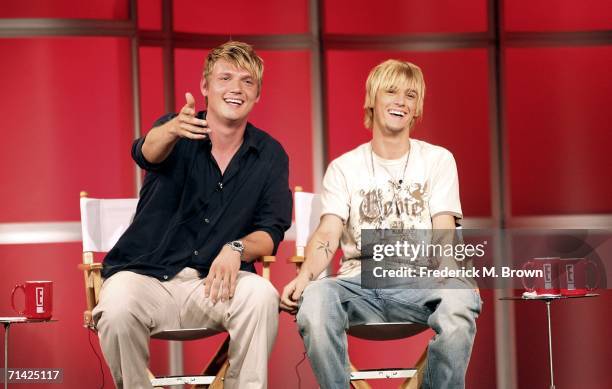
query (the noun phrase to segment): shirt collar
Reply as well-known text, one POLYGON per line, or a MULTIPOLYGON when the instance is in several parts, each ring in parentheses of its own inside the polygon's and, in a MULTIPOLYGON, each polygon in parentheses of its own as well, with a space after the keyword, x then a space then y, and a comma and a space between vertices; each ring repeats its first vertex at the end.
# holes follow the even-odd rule
MULTIPOLYGON (((239 150, 241 149, 246 151, 252 149, 257 152, 261 151, 260 150, 260 145, 257 141, 256 131, 256 127, 249 122, 248 121, 245 130, 243 144, 239 150)), ((201 119, 206 119, 206 111, 199 111, 196 116, 201 119)), ((210 151, 211 143, 209 138, 205 143, 210 151)))
POLYGON ((252 149, 257 152, 261 151, 260 150, 260 145, 257 141, 255 131, 256 133, 256 128, 249 122, 247 122, 247 124, 244 135, 244 144, 248 149, 252 149))

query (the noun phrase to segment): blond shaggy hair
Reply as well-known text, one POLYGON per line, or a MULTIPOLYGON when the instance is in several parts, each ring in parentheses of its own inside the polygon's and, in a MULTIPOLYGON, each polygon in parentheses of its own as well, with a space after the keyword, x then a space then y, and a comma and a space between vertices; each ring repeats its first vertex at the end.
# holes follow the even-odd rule
MULTIPOLYGON (((381 63, 371 70, 366 82, 366 91, 364 107, 364 124, 366 128, 372 129, 374 120, 374 110, 376 95, 381 90, 386 90, 396 88, 402 83, 407 81, 412 89, 417 93, 417 104, 415 116, 420 120, 422 118, 425 93, 425 84, 423 75, 421 69, 416 65, 412 63, 393 59, 389 59, 381 63)), ((413 120, 410 126, 411 128, 416 122, 413 120)))

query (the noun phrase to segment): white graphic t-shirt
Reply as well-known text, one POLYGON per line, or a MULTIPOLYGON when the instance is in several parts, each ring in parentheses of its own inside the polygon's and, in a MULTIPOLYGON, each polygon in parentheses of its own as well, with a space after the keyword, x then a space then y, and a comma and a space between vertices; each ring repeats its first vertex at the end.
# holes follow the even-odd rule
POLYGON ((339 276, 354 276, 360 272, 360 262, 357 258, 361 256, 361 229, 432 229, 432 216, 441 213, 451 214, 458 219, 462 219, 456 163, 451 153, 443 147, 433 145, 423 141, 410 139, 410 151, 407 155, 395 160, 382 159, 372 152, 371 143, 363 144, 331 162, 324 177, 322 199, 322 215, 331 214, 339 216, 344 221, 344 228, 341 240, 343 255, 339 276))

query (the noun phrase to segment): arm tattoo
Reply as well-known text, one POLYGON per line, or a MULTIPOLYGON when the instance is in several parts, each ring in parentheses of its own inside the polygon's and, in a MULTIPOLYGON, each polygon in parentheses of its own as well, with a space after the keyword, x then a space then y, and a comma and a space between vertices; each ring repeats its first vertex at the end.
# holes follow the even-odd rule
POLYGON ((320 245, 317 248, 317 250, 324 250, 324 252, 327 260, 329 257, 332 253, 332 251, 329 246, 331 246, 330 245, 329 241, 321 242, 323 241, 318 241, 316 242, 320 245))

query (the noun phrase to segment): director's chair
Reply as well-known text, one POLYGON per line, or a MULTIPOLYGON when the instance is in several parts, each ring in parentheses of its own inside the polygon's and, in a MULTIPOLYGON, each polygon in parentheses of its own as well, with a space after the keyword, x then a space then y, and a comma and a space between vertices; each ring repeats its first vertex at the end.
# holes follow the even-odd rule
MULTIPOLYGON (((322 207, 320 195, 304 192, 298 185, 295 189, 294 199, 296 244, 296 255, 287 260, 297 265, 298 271, 304 260, 304 250, 311 235, 316 229, 320 221, 322 207)), ((417 362, 415 367, 409 368, 395 368, 359 370, 351 363, 351 370, 350 381, 353 388, 360 389, 369 389, 370 385, 364 380, 377 379, 405 378, 399 388, 403 389, 419 389, 423 379, 423 375, 425 368, 427 353, 427 348, 425 348, 417 362)), ((350 335, 361 339, 378 341, 404 339, 418 334, 430 328, 417 323, 405 322, 382 322, 380 323, 368 323, 361 325, 351 326, 346 333, 350 335)), ((321 275, 326 277, 328 271, 321 275)))
MULTIPOLYGON (((138 199, 134 198, 114 199, 104 199, 88 198, 86 192, 81 192, 80 197, 81 224, 83 249, 82 262, 78 267, 84 274, 87 309, 84 313, 84 326, 91 330, 96 331, 95 325, 92 318, 92 312, 98 302, 103 280, 101 276, 102 264, 94 262, 94 252, 108 252, 114 245, 131 223, 136 210, 138 199)), ((199 388, 222 389, 225 373, 228 367, 228 358, 229 336, 227 336, 204 369, 202 375, 190 376, 179 376, 155 377, 149 370, 152 386, 159 387, 189 384, 199 388)), ((225 332, 207 328, 178 328, 157 333, 151 337, 157 339, 183 341, 207 338, 225 332)), ((269 280, 270 276, 270 264, 276 261, 274 256, 266 256, 259 259, 263 264, 263 277, 269 280)))

